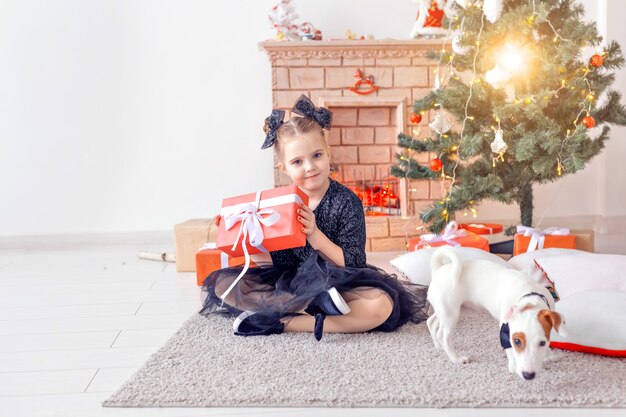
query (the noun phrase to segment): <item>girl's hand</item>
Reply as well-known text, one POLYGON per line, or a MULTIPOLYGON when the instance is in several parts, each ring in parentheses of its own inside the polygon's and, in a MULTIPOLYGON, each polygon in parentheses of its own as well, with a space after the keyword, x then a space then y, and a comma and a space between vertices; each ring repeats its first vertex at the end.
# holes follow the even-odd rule
POLYGON ((318 230, 316 225, 315 216, 313 212, 309 207, 305 205, 301 205, 297 212, 298 216, 298 220, 303 226, 301 230, 308 236, 312 235, 316 230, 318 230))

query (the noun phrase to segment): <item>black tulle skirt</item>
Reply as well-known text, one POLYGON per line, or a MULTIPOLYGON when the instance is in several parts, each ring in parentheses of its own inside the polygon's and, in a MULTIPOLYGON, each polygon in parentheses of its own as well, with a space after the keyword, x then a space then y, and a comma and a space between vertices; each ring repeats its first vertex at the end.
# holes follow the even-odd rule
POLYGON ((207 294, 200 314, 206 315, 215 312, 237 315, 244 311, 250 311, 275 317, 290 316, 302 311, 320 293, 334 287, 342 294, 375 288, 381 290, 389 296, 393 304, 392 313, 384 323, 373 330, 380 331, 392 331, 410 321, 416 323, 423 321, 427 318, 424 309, 426 301, 426 288, 401 281, 397 277, 370 265, 363 268, 339 267, 325 261, 316 251, 296 269, 281 268, 272 266, 250 268, 223 301, 218 295, 223 294, 241 272, 241 267, 233 267, 214 271, 204 281, 203 289, 207 294))

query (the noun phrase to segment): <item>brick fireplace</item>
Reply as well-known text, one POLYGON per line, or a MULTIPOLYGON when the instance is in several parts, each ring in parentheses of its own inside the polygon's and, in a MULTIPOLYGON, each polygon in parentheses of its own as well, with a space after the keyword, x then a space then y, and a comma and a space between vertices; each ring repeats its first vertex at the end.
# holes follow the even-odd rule
MULTIPOLYGON (((272 88, 273 108, 286 110, 286 119, 291 118, 290 109, 301 93, 305 94, 317 105, 329 108, 333 113, 333 126, 327 138, 330 146, 334 178, 354 189, 360 196, 360 190, 368 189, 370 201, 373 190, 391 186, 400 201, 385 199, 383 204, 375 206, 366 218, 368 251, 405 250, 407 239, 417 236, 417 227, 420 223, 417 214, 441 195, 441 186, 436 181, 396 179, 390 177, 389 168, 396 163, 395 154, 401 150, 397 147, 397 135, 401 132, 419 137, 428 135, 428 117, 424 117, 419 127, 408 123, 413 102, 431 90, 434 83, 433 73, 437 64, 426 57, 427 51, 441 47, 441 40, 384 40, 380 41, 338 40, 337 41, 263 42, 258 45, 268 54, 272 67, 272 88), (362 79, 373 76, 373 86, 365 83, 355 90, 356 70, 361 71, 362 79), (370 94, 357 94, 371 90, 378 88, 370 94)), ((276 186, 288 184, 290 180, 275 168, 274 175, 276 186)), ((431 155, 417 156, 419 163, 427 163, 431 155)))

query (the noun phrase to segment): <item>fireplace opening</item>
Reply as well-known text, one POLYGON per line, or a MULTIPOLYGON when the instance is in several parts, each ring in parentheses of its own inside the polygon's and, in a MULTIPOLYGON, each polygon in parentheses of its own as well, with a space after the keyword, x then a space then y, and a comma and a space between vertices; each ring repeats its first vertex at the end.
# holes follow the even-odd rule
POLYGON ((384 178, 367 180, 363 179, 359 180, 345 180, 339 181, 344 185, 354 192, 363 204, 365 216, 402 216, 400 190, 398 179, 392 176, 387 176, 384 178))

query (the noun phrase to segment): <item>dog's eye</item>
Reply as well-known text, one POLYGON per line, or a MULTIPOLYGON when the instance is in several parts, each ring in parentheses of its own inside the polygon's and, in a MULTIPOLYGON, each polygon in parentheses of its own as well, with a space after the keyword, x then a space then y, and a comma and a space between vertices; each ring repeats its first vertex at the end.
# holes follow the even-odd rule
POLYGON ((519 347, 523 346, 522 345, 522 343, 520 339, 516 338, 514 340, 514 344, 519 347))
POLYGON ((539 343, 539 347, 540 346, 542 347, 546 345, 546 341, 540 341, 539 343))

